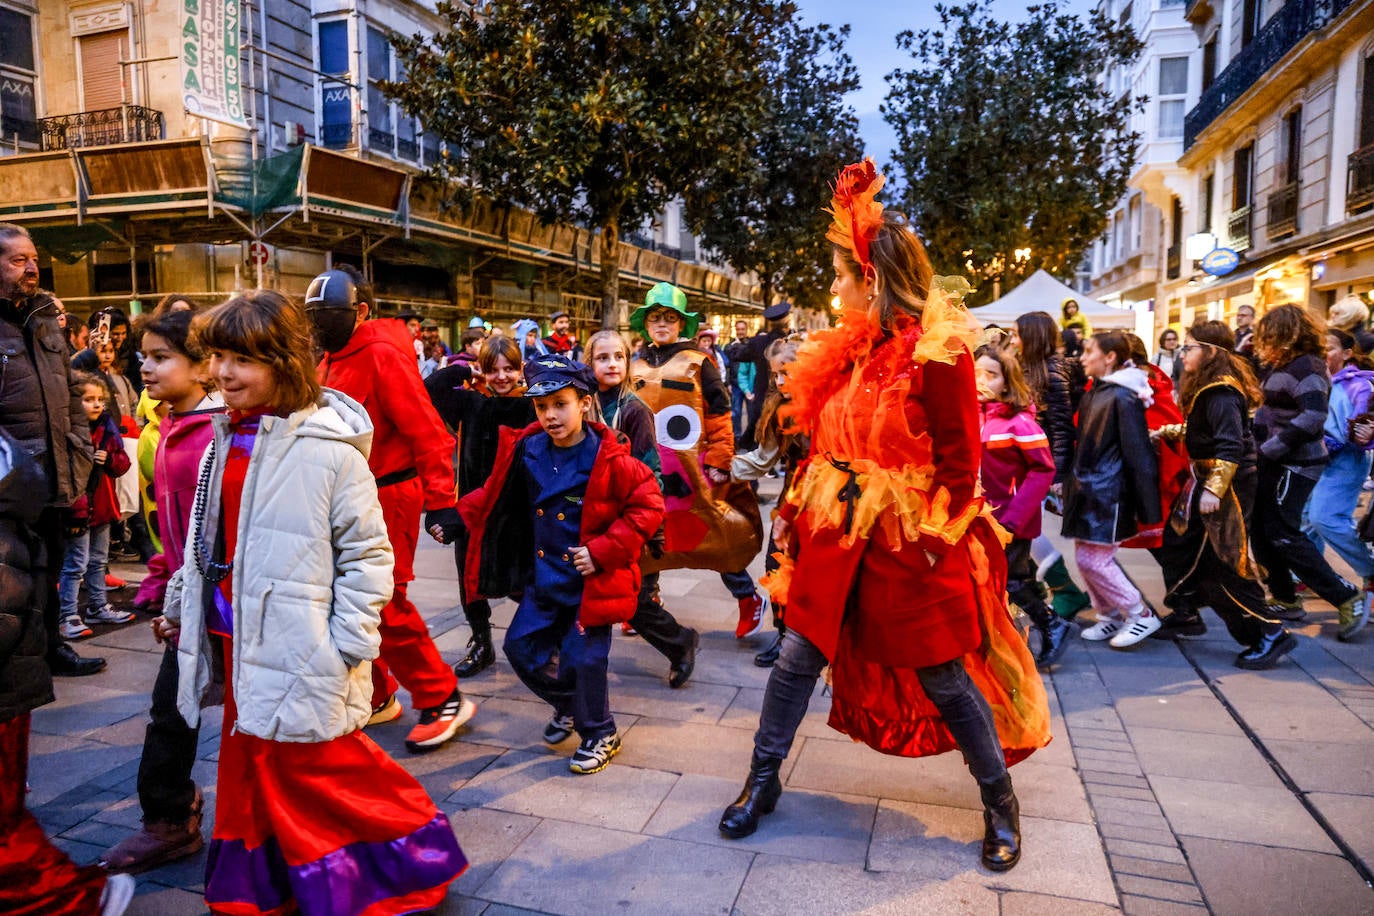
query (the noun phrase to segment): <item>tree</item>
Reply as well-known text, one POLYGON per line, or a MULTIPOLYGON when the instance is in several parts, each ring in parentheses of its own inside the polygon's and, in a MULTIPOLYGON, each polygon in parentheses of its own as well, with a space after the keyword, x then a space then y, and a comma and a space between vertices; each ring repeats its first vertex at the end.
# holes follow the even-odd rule
POLYGON ((963 6, 936 5, 940 27, 898 35, 898 45, 913 54, 913 67, 888 74, 889 91, 881 112, 897 133, 896 168, 903 204, 925 240, 937 272, 970 273, 982 285, 969 304, 989 301, 988 280, 1007 288, 1039 268, 1062 277, 1072 274, 1088 247, 1104 232, 1109 212, 1124 193, 1135 161, 1139 135, 1129 129, 1129 116, 1145 102, 1112 90, 1102 75, 1130 64, 1143 47, 1132 31, 1094 11, 1087 20, 1062 12, 1058 0, 1027 8, 1028 20, 1015 26, 992 18, 990 0, 976 0, 963 6))
POLYGON ((753 271, 760 278, 765 306, 779 290, 801 306, 823 307, 828 299, 826 274, 830 269, 830 245, 824 238, 831 218, 823 209, 829 201, 828 187, 844 164, 860 159, 863 144, 858 135, 858 118, 843 96, 859 87, 858 72, 844 47, 850 27, 807 26, 796 20, 776 33, 777 48, 765 63, 767 96, 751 145, 751 163, 743 170, 717 172, 687 195, 688 217, 704 243, 741 272, 753 271))
POLYGON ((748 140, 764 86, 762 66, 770 35, 794 15, 794 4, 747 0, 644 0, 633 5, 612 0, 489 0, 483 3, 439 2, 436 9, 449 27, 434 35, 397 39, 395 45, 407 77, 386 90, 455 151, 437 169, 459 196, 472 187, 499 201, 531 209, 545 223, 575 222, 599 229, 604 325, 614 325, 618 309, 621 231, 637 228, 691 186, 719 171, 741 168, 748 160, 748 140))

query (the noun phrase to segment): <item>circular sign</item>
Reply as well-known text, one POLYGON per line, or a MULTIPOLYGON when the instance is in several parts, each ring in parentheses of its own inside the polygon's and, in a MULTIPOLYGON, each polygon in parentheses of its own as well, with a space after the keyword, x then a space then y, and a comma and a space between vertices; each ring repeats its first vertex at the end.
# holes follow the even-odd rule
POLYGON ((1234 250, 1226 248, 1216 248, 1205 256, 1201 261, 1201 267, 1204 272, 1213 276, 1223 276, 1235 270, 1239 263, 1239 255, 1234 250))
POLYGON ((683 451, 696 446, 701 437, 702 429, 700 417, 696 410, 686 405, 679 404, 666 407, 655 415, 656 438, 659 445, 675 451, 683 451))
POLYGON ((270 255, 268 247, 263 243, 259 241, 253 241, 249 247, 249 261, 254 264, 259 265, 264 265, 268 262, 270 255))

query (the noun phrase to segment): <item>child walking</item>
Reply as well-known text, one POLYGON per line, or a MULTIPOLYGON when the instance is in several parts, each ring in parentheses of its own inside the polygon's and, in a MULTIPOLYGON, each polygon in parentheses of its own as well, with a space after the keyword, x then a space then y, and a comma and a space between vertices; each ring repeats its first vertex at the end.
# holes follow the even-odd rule
MULTIPOLYGON (((633 393, 632 375, 629 370, 629 347, 621 334, 613 329, 595 332, 588 341, 586 352, 597 382, 597 400, 604 422, 613 429, 623 432, 629 440, 631 452, 652 470, 657 480, 661 470, 654 415, 645 402, 633 393)), ((628 633, 636 633, 669 660, 668 686, 676 689, 685 685, 693 672, 700 634, 694 629, 682 626, 663 605, 658 591, 659 573, 644 573, 635 616, 621 628, 628 633)))
POLYGON ((317 384, 310 327, 302 308, 277 292, 258 290, 233 299, 202 316, 195 335, 230 413, 214 417, 214 437, 201 466, 186 547, 188 562, 172 577, 157 634, 178 640, 178 708, 189 726, 196 727, 213 675, 212 642, 222 647, 225 725, 219 757, 217 814, 205 877, 205 900, 213 913, 397 914, 435 907, 467 863, 448 822, 418 782, 360 731, 372 713, 370 660, 378 656, 380 615, 392 591, 392 555, 372 473, 367 463, 373 425, 357 402, 317 384))
POLYGON ((1137 393, 1149 385, 1143 373, 1130 364, 1130 342, 1122 331, 1104 331, 1091 335, 1085 346, 1081 364, 1094 383, 1079 404, 1078 444, 1066 482, 1062 535, 1076 540, 1076 559, 1097 613, 1097 623, 1081 631, 1082 638, 1093 641, 1112 640, 1112 646, 1128 647, 1159 627, 1159 622, 1114 559, 1121 542, 1136 534, 1139 526, 1159 524, 1161 515, 1157 464, 1145 417, 1145 407, 1137 393))
POLYGON ((978 395, 982 410, 982 457, 980 474, 985 497, 992 506, 994 516, 1011 534, 1013 539, 1006 547, 1008 567, 1007 595, 1030 617, 1042 638, 1035 662, 1044 671, 1057 662, 1067 648, 1073 625, 1053 612, 1036 587, 1035 565, 1031 558, 1031 543, 1041 532, 1041 506, 1055 478, 1055 465, 1047 435, 1036 421, 1034 404, 1015 355, 1010 351, 984 346, 976 352, 978 395))
POLYGON ((114 480, 131 470, 131 462, 124 448, 120 431, 109 411, 110 391, 103 378, 91 373, 79 373, 77 377, 82 393, 82 403, 94 451, 94 463, 85 494, 73 507, 59 583, 59 593, 62 617, 59 630, 65 639, 76 639, 94 635, 87 623, 122 624, 133 620, 133 613, 114 609, 108 604, 106 579, 111 524, 121 516, 114 480), (80 587, 84 579, 87 593, 85 617, 78 612, 80 587))
POLYGON ((552 746, 577 732, 582 743, 569 764, 573 774, 591 774, 603 770, 622 747, 608 700, 607 666, 612 626, 633 616, 641 583, 639 558, 644 545, 663 523, 663 501, 651 470, 633 455, 615 431, 587 417, 594 411, 596 380, 590 368, 557 354, 536 357, 526 364, 527 397, 533 398, 538 422, 522 431, 503 430, 493 472, 483 487, 460 499, 459 509, 471 534, 465 572, 468 595, 523 594, 503 647, 518 677, 554 710, 542 736, 552 746))

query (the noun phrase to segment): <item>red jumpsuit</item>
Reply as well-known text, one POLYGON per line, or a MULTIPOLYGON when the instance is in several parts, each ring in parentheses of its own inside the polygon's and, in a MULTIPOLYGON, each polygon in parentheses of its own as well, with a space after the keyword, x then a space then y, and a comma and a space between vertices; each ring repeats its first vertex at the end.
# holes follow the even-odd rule
POLYGON ((395 560, 395 593, 381 614, 381 656, 373 665, 374 707, 380 707, 395 690, 397 679, 411 694, 415 708, 424 709, 442 705, 457 687, 457 679, 435 646, 424 620, 407 596, 408 583, 414 579, 413 564, 422 512, 455 507, 454 473, 450 457, 452 438, 432 405, 418 372, 411 335, 402 322, 381 318, 358 326, 344 349, 324 356, 317 369, 321 385, 343 392, 364 406, 375 427, 369 465, 377 480, 379 497, 395 560))

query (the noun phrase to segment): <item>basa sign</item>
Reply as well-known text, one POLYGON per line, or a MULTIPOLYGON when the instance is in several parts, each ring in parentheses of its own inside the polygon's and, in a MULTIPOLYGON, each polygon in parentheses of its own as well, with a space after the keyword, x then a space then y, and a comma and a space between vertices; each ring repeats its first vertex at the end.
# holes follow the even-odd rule
POLYGON ((1205 256, 1201 261, 1201 267, 1204 272, 1213 276, 1223 276, 1235 270, 1239 263, 1239 255, 1234 250, 1227 248, 1216 248, 1205 256))
POLYGON ((240 49, 242 0, 182 0, 180 55, 184 106, 189 114, 247 129, 241 91, 242 72, 240 49))

